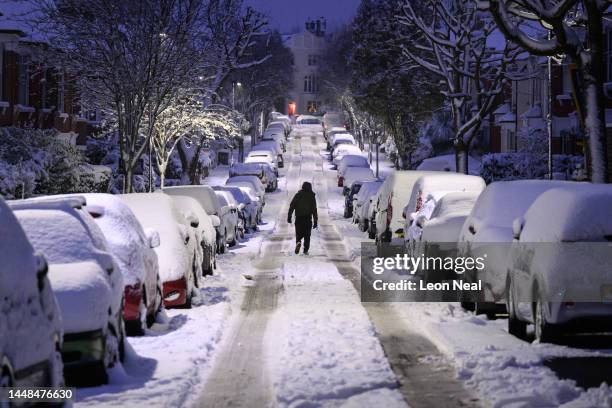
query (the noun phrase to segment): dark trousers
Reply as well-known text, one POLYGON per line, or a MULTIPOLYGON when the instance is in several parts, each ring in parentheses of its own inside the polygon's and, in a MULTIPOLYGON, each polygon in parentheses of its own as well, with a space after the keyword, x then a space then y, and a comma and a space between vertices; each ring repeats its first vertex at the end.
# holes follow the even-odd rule
POLYGON ((312 216, 296 216, 295 223, 296 243, 301 241, 303 238, 304 242, 304 252, 308 252, 310 244, 310 239, 312 228, 312 216))

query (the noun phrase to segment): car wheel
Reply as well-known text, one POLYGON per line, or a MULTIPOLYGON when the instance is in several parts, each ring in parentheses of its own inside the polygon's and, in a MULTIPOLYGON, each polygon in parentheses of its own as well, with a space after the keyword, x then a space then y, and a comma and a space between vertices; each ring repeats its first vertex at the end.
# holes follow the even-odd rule
POLYGON ((508 330, 510 334, 520 339, 525 339, 526 335, 527 323, 519 319, 516 315, 516 310, 513 297, 510 288, 511 283, 508 279, 506 286, 506 302, 508 314, 508 330))
POLYGON ((551 324, 547 322, 546 317, 546 304, 543 300, 538 290, 537 295, 537 300, 535 306, 534 318, 535 334, 536 339, 543 343, 555 343, 558 339, 558 334, 556 328, 551 324))
POLYGON ((474 311, 475 309, 475 304, 474 302, 462 301, 460 303, 462 308, 467 311, 474 311))

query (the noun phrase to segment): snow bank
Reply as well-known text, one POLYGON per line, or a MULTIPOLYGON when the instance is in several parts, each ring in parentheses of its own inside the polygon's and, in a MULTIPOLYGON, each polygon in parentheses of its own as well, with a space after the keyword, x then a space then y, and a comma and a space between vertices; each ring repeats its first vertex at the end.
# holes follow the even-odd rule
POLYGON ((273 316, 268 327, 266 337, 268 359, 271 363, 273 386, 280 406, 334 406, 334 399, 343 399, 350 406, 361 406, 369 402, 376 406, 397 407, 405 405, 399 392, 395 390, 397 383, 367 315, 360 303, 358 296, 351 284, 340 275, 333 264, 305 258, 291 258, 284 264, 284 293, 282 306, 273 316))
POLYGON ((476 390, 479 395, 489 406, 498 407, 609 407, 612 396, 612 388, 605 384, 600 387, 586 391, 576 385, 574 381, 558 379, 553 371, 543 365, 545 359, 558 357, 603 356, 602 353, 547 344, 532 344, 522 341, 507 333, 505 320, 489 320, 464 311, 455 303, 404 303, 393 306, 403 320, 430 339, 437 347, 451 359, 457 369, 457 377, 465 382, 467 386, 476 390))

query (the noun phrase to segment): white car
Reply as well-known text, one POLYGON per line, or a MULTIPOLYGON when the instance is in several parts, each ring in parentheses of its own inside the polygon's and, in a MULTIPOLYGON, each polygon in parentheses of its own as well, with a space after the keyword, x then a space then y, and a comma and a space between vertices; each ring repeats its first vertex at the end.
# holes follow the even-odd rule
POLYGON ((272 140, 264 139, 259 143, 255 147, 259 149, 274 151, 276 154, 279 169, 284 167, 284 158, 283 153, 286 149, 283 143, 282 147, 279 147, 279 142, 272 140))
POLYGON ((140 223, 145 229, 149 228, 158 231, 160 238, 160 245, 154 248, 158 258, 160 280, 161 278, 163 299, 165 307, 190 307, 194 289, 198 281, 199 268, 195 244, 193 237, 192 227, 168 195, 157 193, 132 193, 118 196, 130 208, 140 223))
POLYGON ((344 156, 349 155, 361 155, 362 153, 361 149, 357 146, 350 144, 344 144, 336 146, 332 152, 331 156, 332 164, 335 166, 337 166, 343 158, 344 156))
POLYGON ((391 242, 393 237, 393 233, 403 235, 404 229, 404 219, 402 216, 402 211, 409 200, 414 185, 421 176, 431 174, 440 174, 437 172, 426 172, 405 170, 407 171, 396 171, 390 174, 385 180, 379 191, 379 195, 373 209, 375 215, 374 222, 370 224, 370 228, 375 228, 375 231, 369 231, 369 236, 373 238, 378 242, 391 242))
POLYGON ((409 239, 409 230, 420 211, 426 210, 418 216, 428 219, 432 212, 437 200, 448 193, 455 192, 475 192, 479 194, 485 189, 486 185, 485 181, 479 176, 473 176, 456 173, 438 172, 437 173, 424 175, 417 179, 414 185, 408 202, 404 208, 402 214, 405 220, 404 229, 404 238, 409 239), (429 198, 428 208, 422 209, 423 206, 429 198))
POLYGON ((333 126, 330 128, 331 127, 326 127, 325 132, 325 137, 328 142, 329 142, 332 137, 336 134, 341 133, 347 133, 347 130, 345 126, 333 126))
POLYGON ((226 185, 233 185, 250 186, 256 191, 257 195, 262 203, 265 203, 265 187, 257 177, 251 176, 237 176, 235 177, 231 177, 226 180, 226 185))
POLYGON ((266 191, 272 191, 276 189, 277 183, 277 177, 267 162, 258 162, 252 161, 248 163, 235 163, 230 166, 229 173, 229 177, 242 176, 257 176, 265 187, 266 185, 266 191))
MULTIPOLYGON (((261 138, 261 142, 266 142, 274 145, 277 152, 281 154, 286 151, 286 142, 283 133, 279 130, 268 130, 264 132, 261 138)), ((260 148, 260 144, 256 144, 255 147, 260 148)))
POLYGON ((153 229, 144 230, 131 210, 118 196, 107 194, 80 194, 86 201, 85 209, 90 213, 104 234, 110 251, 115 258, 124 282, 124 308, 123 313, 126 329, 128 335, 143 335, 145 327, 152 325, 160 308, 163 304, 159 271, 158 259, 154 249, 160 244, 160 238, 158 232, 153 229))
POLYGON ((535 324, 535 338, 543 342, 556 342, 564 333, 579 332, 607 332, 612 322, 612 251, 610 251, 612 238, 612 186, 574 183, 560 188, 549 189, 537 198, 524 215, 513 222, 514 239, 508 276, 506 302, 509 316, 508 327, 511 334, 525 338, 527 323, 535 324))
POLYGON ((2 198, 0 198, 0 236, 11 238, 0 240, 0 298, 4 304, 0 318, 0 387, 60 387, 63 383, 63 366, 60 351, 63 346, 63 337, 60 313, 48 276, 48 265, 44 255, 35 251, 21 226, 2 198))
POLYGON ((328 150, 334 150, 337 146, 345 144, 353 145, 357 144, 355 140, 353 135, 347 132, 345 133, 336 133, 331 136, 328 142, 328 150))
POLYGON ((188 196, 173 195, 172 198, 176 206, 183 214, 187 214, 187 218, 191 220, 197 219, 197 226, 194 227, 196 232, 196 238, 199 245, 198 251, 203 275, 212 275, 216 266, 216 231, 211 218, 197 200, 188 196))
POLYGON ((265 162, 269 164, 273 169, 278 177, 278 159, 277 154, 275 149, 258 149, 254 148, 256 149, 250 151, 245 159, 245 163, 253 163, 265 162))
POLYGON ((337 166, 337 184, 339 188, 343 186, 345 174, 348 168, 355 167, 370 168, 370 165, 366 157, 359 155, 345 155, 339 162, 337 166))
POLYGON ((378 180, 370 168, 352 167, 347 169, 344 179, 343 195, 347 196, 350 194, 352 185, 357 181, 361 182, 376 181, 378 180))
MULTIPOLYGON (((216 195, 212 187, 203 185, 186 185, 182 186, 164 187, 163 193, 173 196, 177 195, 182 196, 188 196, 194 198, 202 207, 211 218, 212 223, 216 230, 216 253, 225 253, 227 238, 227 226, 231 223, 227 219, 227 209, 222 208, 216 195), (226 219, 222 219, 225 214, 226 219)), ((258 180, 256 176, 247 176, 252 177, 258 180)))
MULTIPOLYGON (((477 302, 462 302, 462 306, 469 310, 475 310, 477 314, 486 313, 488 317, 492 317, 499 311, 505 311, 506 277, 510 259, 508 248, 499 243, 509 243, 513 241, 512 226, 514 219, 523 216, 532 203, 545 191, 573 183, 562 181, 536 180, 497 181, 489 185, 480 195, 472 211, 462 227, 458 242, 458 255, 462 257, 479 257, 487 254, 486 269, 480 272, 482 276, 483 293, 477 302)), ((463 278, 467 281, 476 282, 478 278, 477 273, 468 271, 463 278)))
POLYGON ((221 207, 221 216, 222 222, 225 222, 226 240, 227 244, 231 247, 236 245, 239 237, 243 234, 244 227, 241 225, 238 213, 241 208, 237 207, 240 206, 230 193, 226 191, 214 191, 221 207))
POLYGON ((371 181, 363 183, 360 190, 354 198, 353 201, 353 222, 359 224, 360 230, 363 231, 367 230, 368 216, 368 208, 375 194, 380 188, 382 184, 382 181, 371 181))
POLYGON ((214 191, 226 191, 230 193, 238 203, 242 204, 241 215, 244 221, 245 231, 255 231, 259 221, 260 207, 257 201, 252 200, 248 193, 239 187, 237 186, 213 186, 214 191))
POLYGON ((364 210, 362 210, 363 215, 361 218, 363 224, 362 226, 360 222, 360 229, 367 233, 369 239, 375 239, 377 230, 376 226, 377 208, 379 207, 380 197, 384 183, 383 183, 376 192, 368 201, 364 206, 364 210), (366 217, 367 222, 363 219, 366 217))
POLYGON ((12 202, 11 207, 35 249, 44 253, 49 263, 49 280, 60 309, 64 340, 61 351, 67 383, 75 385, 92 385, 108 382, 107 370, 123 359, 125 337, 122 308, 123 290, 123 280, 113 256, 109 253, 103 233, 76 199, 64 199, 51 201, 28 201, 12 202))
POLYGON ((296 122, 299 125, 316 125, 321 126, 322 124, 322 120, 318 117, 310 115, 301 115, 297 117, 296 122))

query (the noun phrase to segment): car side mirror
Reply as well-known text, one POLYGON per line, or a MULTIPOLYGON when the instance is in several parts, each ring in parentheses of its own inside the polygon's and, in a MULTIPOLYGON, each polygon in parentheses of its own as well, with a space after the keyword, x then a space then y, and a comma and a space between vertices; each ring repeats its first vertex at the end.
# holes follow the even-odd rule
POLYGON ((146 228, 144 232, 147 240, 147 242, 150 248, 156 248, 160 246, 160 236, 157 230, 156 230, 152 228, 146 228))
POLYGON ((524 225, 524 220, 522 217, 515 219, 512 224, 512 228, 513 238, 515 240, 520 240, 520 236, 524 225))
POLYGON ((199 218, 191 211, 186 211, 188 212, 184 213, 184 217, 189 223, 191 227, 196 228, 199 226, 199 218))
POLYGON ((46 259, 42 253, 35 253, 36 266, 37 270, 36 269, 37 283, 38 288, 41 293, 44 288, 45 278, 48 273, 48 264, 46 259))
POLYGON ((210 215, 211 220, 213 227, 219 227, 221 223, 219 217, 215 215, 210 215))

